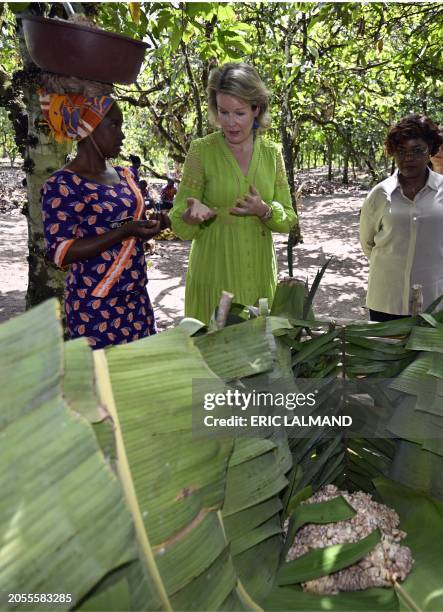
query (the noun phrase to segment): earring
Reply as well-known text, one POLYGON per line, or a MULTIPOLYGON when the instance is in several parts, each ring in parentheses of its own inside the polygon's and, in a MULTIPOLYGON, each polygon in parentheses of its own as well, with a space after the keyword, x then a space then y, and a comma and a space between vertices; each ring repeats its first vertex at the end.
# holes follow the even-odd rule
POLYGON ((254 118, 253 125, 253 130, 257 130, 260 126, 259 122, 257 118, 254 118))

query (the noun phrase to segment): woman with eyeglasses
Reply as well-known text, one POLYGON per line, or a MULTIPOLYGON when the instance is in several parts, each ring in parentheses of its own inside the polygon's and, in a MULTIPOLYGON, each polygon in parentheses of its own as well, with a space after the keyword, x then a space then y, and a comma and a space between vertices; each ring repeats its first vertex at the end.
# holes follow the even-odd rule
POLYGON ((443 176, 431 170, 428 166, 431 157, 437 153, 443 141, 437 125, 426 116, 410 115, 403 118, 389 130, 385 143, 387 153, 394 157, 397 168, 394 174, 374 187, 363 204, 360 220, 360 240, 363 251, 370 261, 367 301, 371 321, 385 321, 400 318, 412 314, 413 286, 421 286, 424 310, 443 293, 443 176))

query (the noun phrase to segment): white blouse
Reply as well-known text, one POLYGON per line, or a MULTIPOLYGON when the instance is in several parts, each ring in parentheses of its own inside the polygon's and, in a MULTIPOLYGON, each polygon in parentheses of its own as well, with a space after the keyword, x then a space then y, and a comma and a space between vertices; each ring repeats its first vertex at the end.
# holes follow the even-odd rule
POLYGON ((367 299, 366 304, 371 309, 392 314, 406 315, 410 313, 411 287, 415 284, 422 284, 424 309, 443 293, 443 176, 429 170, 428 181, 411 202, 403 193, 398 178, 398 171, 374 187, 365 200, 361 211, 360 226, 360 240, 362 248, 370 263, 367 299))

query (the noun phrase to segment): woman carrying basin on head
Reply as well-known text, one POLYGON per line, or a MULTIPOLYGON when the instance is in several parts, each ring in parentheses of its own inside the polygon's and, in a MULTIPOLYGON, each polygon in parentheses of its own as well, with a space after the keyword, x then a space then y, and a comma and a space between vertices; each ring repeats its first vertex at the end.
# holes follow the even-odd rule
POLYGON ((189 261, 186 283, 185 314, 207 323, 218 303, 223 290, 233 293, 235 303, 254 304, 259 298, 266 297, 272 301, 276 285, 277 269, 272 237, 272 231, 287 233, 298 222, 292 205, 281 152, 273 142, 263 138, 262 133, 268 125, 269 94, 254 68, 244 63, 231 63, 211 71, 208 85, 208 102, 211 119, 220 130, 192 142, 183 170, 183 175, 171 214, 172 230, 182 238, 193 240, 189 261))
POLYGON ((430 157, 436 154, 442 142, 437 126, 426 116, 410 115, 402 119, 390 129, 385 143, 388 154, 394 157, 397 169, 394 174, 374 187, 363 204, 360 221, 360 239, 363 250, 370 262, 367 302, 371 320, 384 321, 412 314, 412 287, 419 284, 422 289, 424 310, 443 293, 443 177, 428 168, 430 157))
POLYGON ((161 230, 162 223, 159 219, 146 220, 144 202, 137 185, 137 177, 128 169, 110 165, 106 160, 118 156, 124 137, 122 126, 122 113, 116 102, 109 96, 86 97, 79 94, 42 93, 40 97, 43 113, 57 141, 70 139, 78 142, 77 155, 72 161, 49 177, 42 189, 44 229, 48 255, 57 266, 69 269, 65 281, 65 307, 68 333, 71 338, 86 337, 93 348, 101 348, 107 345, 127 342, 156 333, 154 314, 146 289, 147 282, 143 243, 161 230))

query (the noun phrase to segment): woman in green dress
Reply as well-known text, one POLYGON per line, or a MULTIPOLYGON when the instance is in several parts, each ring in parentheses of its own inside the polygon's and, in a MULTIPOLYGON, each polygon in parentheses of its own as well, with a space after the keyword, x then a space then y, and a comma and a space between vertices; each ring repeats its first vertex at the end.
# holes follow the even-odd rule
POLYGON ((207 323, 219 302, 223 290, 233 293, 235 302, 247 305, 255 304, 259 298, 265 297, 272 303, 277 281, 277 269, 272 232, 286 233, 298 223, 292 204, 281 152, 277 145, 260 135, 269 125, 268 114, 269 94, 254 68, 244 63, 229 63, 211 72, 208 85, 208 104, 212 121, 222 129, 192 143, 184 165, 182 178, 171 214, 172 228, 179 237, 192 242, 186 281, 185 314, 207 323))

